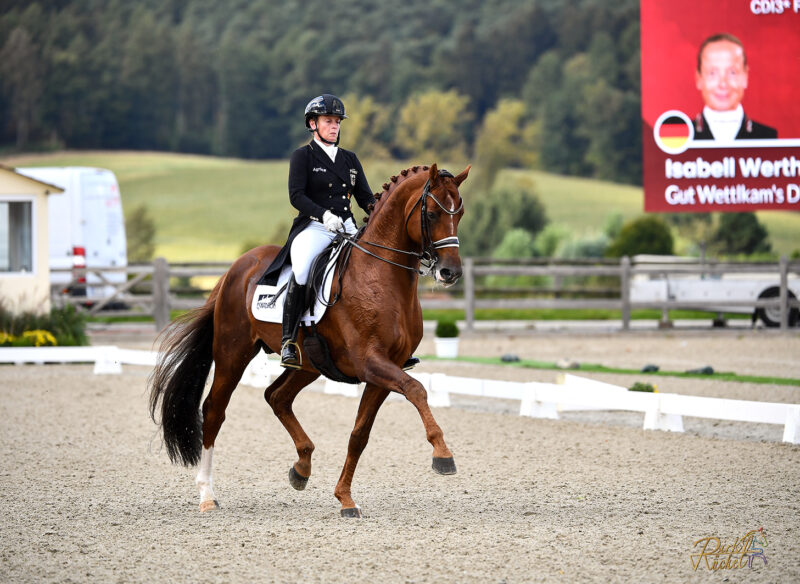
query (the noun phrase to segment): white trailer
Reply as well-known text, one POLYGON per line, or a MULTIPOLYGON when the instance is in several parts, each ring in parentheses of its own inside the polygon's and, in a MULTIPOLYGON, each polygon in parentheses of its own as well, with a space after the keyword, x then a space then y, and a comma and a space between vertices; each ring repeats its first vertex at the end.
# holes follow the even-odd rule
MULTIPOLYGON (((742 304, 736 306, 724 305, 714 306, 715 302, 734 302, 745 303, 765 299, 777 299, 780 293, 780 277, 778 273, 732 272, 719 273, 706 263, 707 274, 697 268, 701 266, 696 258, 684 258, 669 256, 633 256, 633 267, 647 269, 645 274, 635 270, 630 282, 630 302, 653 303, 672 301, 681 303, 683 308, 719 312, 752 314, 754 322, 758 318, 768 327, 780 327, 780 312, 779 308, 749 306, 742 304), (681 274, 681 268, 691 267, 691 271, 681 274)), ((800 278, 790 274, 787 281, 789 299, 800 297, 800 278)), ((798 308, 792 308, 789 313, 789 327, 798 324, 798 308)))
MULTIPOLYGON (((28 167, 15 169, 19 173, 65 189, 62 194, 51 195, 48 200, 49 218, 49 253, 51 269, 94 268, 116 268, 127 267, 127 251, 124 218, 118 182, 113 172, 105 169, 86 167, 28 167)), ((125 282, 127 274, 123 271, 102 273, 102 279, 89 271, 84 285, 72 286, 69 292, 76 296, 86 296, 89 302, 113 295, 114 286, 104 285, 103 280, 113 283, 125 282)), ((72 280, 72 274, 63 272, 51 272, 51 286, 66 287, 72 280)))

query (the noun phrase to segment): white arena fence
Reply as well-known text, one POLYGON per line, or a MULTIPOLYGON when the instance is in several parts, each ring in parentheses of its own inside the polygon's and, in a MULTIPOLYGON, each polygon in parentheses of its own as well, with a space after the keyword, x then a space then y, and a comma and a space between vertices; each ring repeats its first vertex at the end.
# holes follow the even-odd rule
MULTIPOLYGON (((560 412, 594 410, 640 412, 644 414, 643 429, 683 432, 683 416, 743 422, 784 425, 783 441, 800 445, 800 404, 790 404, 700 397, 667 393, 632 392, 622 387, 570 374, 561 375, 558 383, 516 382, 453 376, 437 373, 412 373, 413 377, 422 383, 428 393, 430 407, 450 407, 450 394, 520 401, 520 415, 532 417, 558 419, 560 412)), ((0 363, 12 364, 77 363, 94 363, 94 374, 120 374, 124 365, 155 366, 158 352, 122 349, 115 346, 77 347, 0 348, 0 363)), ((240 383, 255 387, 265 387, 283 371, 278 360, 260 352, 247 368, 240 383)), ((324 393, 358 397, 364 386, 336 382, 322 378, 324 393)), ((392 393, 389 399, 404 399, 392 393)))

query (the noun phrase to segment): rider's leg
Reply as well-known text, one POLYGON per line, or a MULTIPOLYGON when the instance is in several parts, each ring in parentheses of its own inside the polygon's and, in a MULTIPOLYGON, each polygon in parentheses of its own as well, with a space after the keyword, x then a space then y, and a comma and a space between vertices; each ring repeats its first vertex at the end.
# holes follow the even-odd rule
POLYGON ((302 367, 302 357, 296 342, 300 320, 305 309, 304 299, 306 294, 306 286, 309 275, 309 271, 314 258, 328 245, 335 235, 324 228, 320 222, 312 221, 303 231, 296 236, 291 246, 290 253, 293 273, 290 277, 288 285, 284 304, 282 337, 281 346, 281 366, 298 369, 302 367))
POLYGON ((281 355, 281 366, 289 368, 298 369, 302 367, 302 362, 296 342, 299 323, 305 304, 303 300, 305 296, 306 287, 297 283, 293 273, 288 282, 284 305, 282 326, 281 355))

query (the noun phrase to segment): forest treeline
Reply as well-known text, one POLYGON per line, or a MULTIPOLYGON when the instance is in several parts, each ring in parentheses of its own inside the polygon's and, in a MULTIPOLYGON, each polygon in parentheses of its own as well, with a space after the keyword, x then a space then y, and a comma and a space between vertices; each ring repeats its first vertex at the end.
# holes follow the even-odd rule
POLYGON ((467 157, 489 171, 508 166, 536 167, 554 172, 634 183, 641 182, 641 137, 639 71, 639 0, 572 0, 459 0, 337 0, 69 0, 29 1, 0 1, 0 146, 4 151, 55 148, 164 150, 249 158, 282 158, 306 138, 302 112, 310 97, 327 91, 342 96, 352 116, 343 127, 343 143, 363 156, 434 157, 441 160, 467 157))

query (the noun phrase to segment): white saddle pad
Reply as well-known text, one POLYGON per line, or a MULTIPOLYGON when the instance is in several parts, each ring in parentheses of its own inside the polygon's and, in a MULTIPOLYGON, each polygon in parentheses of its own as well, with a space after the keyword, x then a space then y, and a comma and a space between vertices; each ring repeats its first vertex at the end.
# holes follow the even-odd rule
MULTIPOLYGON (((258 320, 266 322, 281 323, 283 316, 283 310, 286 293, 285 289, 276 300, 275 296, 288 281, 291 274, 291 265, 287 264, 283 267, 276 286, 264 285, 257 285, 251 307, 252 314, 258 320)), ((334 250, 327 264, 324 282, 315 300, 314 309, 314 317, 310 317, 310 310, 306 311, 301 319, 302 324, 307 325, 320 321, 326 310, 326 305, 329 300, 334 270, 331 266, 337 259, 342 246, 334 250)))

